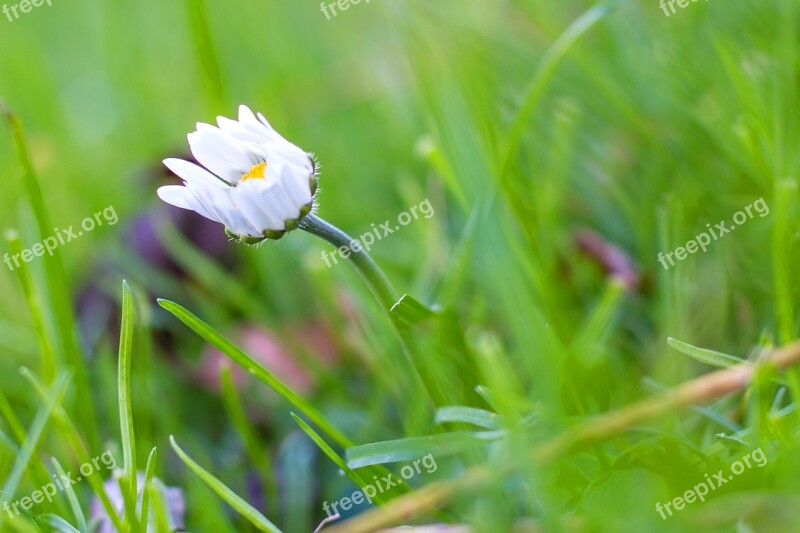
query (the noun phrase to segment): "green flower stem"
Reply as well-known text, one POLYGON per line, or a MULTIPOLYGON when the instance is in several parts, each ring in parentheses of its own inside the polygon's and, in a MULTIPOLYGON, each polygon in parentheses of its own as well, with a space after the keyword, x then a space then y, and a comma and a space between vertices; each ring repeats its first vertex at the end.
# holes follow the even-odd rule
POLYGON ((338 228, 312 214, 308 214, 302 221, 299 227, 304 230, 325 240, 337 248, 346 247, 350 252, 348 258, 363 277, 387 312, 391 309, 398 300, 397 294, 387 278, 361 244, 338 228))
POLYGON ((426 382, 419 370, 412 355, 413 337, 407 326, 398 321, 390 311, 398 300, 397 294, 388 279, 361 244, 350 246, 358 242, 341 230, 318 217, 309 213, 301 222, 299 228, 304 230, 325 240, 337 248, 346 247, 350 252, 347 257, 360 273, 390 317, 392 323, 395 327, 402 345, 405 358, 410 367, 412 380, 420 390, 421 394, 419 398, 430 405, 435 405, 434 398, 431 393, 432 377, 426 382))

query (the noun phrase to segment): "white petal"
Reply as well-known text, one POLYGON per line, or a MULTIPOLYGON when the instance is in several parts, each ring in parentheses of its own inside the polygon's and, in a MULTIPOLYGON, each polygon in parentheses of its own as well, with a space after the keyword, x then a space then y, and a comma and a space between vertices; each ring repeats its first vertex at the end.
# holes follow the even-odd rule
POLYGON ((221 190, 199 189, 192 191, 199 202, 213 214, 213 219, 225 225, 233 234, 240 235, 261 236, 261 232, 256 229, 243 215, 234 202, 232 196, 233 188, 228 188, 221 190))
POLYGON ((255 227, 254 223, 245 217, 243 212, 239 208, 234 206, 233 209, 229 212, 231 222, 228 226, 232 233, 239 235, 248 235, 254 237, 262 237, 263 228, 259 229, 255 227))
POLYGON ((282 166, 291 166, 295 168, 297 172, 303 172, 309 175, 313 173, 313 167, 309 155, 297 147, 293 145, 288 146, 284 145, 278 150, 271 150, 270 156, 270 160, 282 166))
POLYGON ((225 124, 223 128, 228 135, 236 141, 240 142, 245 144, 245 148, 250 151, 265 144, 270 142, 269 137, 269 133, 262 126, 260 131, 254 127, 244 127, 239 123, 234 121, 235 126, 230 124, 225 124))
POLYGON ((185 186, 173 185, 159 187, 157 191, 159 198, 165 202, 179 208, 193 210, 196 204, 190 191, 185 186))
POLYGON ((230 202, 227 198, 229 187, 222 189, 213 189, 206 187, 190 185, 187 188, 191 193, 198 207, 197 212, 212 220, 228 225, 229 219, 226 214, 230 202))
POLYGON ((198 130, 188 136, 190 147, 194 156, 200 163, 213 172, 228 181, 235 182, 254 165, 259 162, 252 152, 245 149, 243 145, 221 130, 212 126, 198 123, 198 130))
POLYGON ((281 218, 263 202, 263 193, 271 186, 260 180, 249 180, 236 187, 233 193, 233 197, 237 205, 245 217, 255 225, 258 229, 265 230, 269 229, 274 230, 279 230, 284 229, 284 219, 281 218))
POLYGON ((222 116, 218 116, 217 121, 219 128, 224 131, 229 132, 238 130, 242 129, 242 128, 239 122, 222 116))
POLYGON ((291 199, 281 184, 277 183, 261 193, 261 199, 265 206, 265 209, 270 209, 271 212, 282 221, 289 219, 295 219, 299 214, 300 206, 295 204, 291 199))
POLYGON ((224 117, 218 115, 217 120, 219 129, 236 140, 243 140, 248 142, 261 143, 269 140, 269 131, 260 124, 256 122, 251 125, 245 124, 241 122, 224 117))
POLYGON ((247 155, 227 134, 220 129, 206 124, 198 123, 196 132, 189 133, 188 137, 193 153, 196 146, 200 151, 200 155, 210 156, 225 164, 229 167, 239 167, 244 166, 247 162, 247 155))
POLYGON ((280 145, 281 150, 293 149, 304 153, 300 148, 287 140, 273 128, 267 119, 259 112, 257 121, 250 121, 250 116, 253 113, 247 107, 245 115, 247 117, 247 121, 242 120, 241 109, 240 107, 240 122, 248 126, 256 125, 260 127, 262 126, 266 128, 265 135, 268 141, 280 145))
POLYGON ((290 166, 285 166, 277 171, 281 173, 278 178, 282 187, 289 197, 293 207, 299 212, 299 208, 311 201, 311 194, 309 182, 310 172, 306 172, 301 168, 290 166))
POLYGON ((240 212, 232 212, 231 214, 229 223, 226 223, 226 228, 232 233, 237 236, 245 236, 258 237, 262 236, 260 233, 256 232, 240 212))
POLYGON ((160 198, 167 203, 179 208, 192 210, 204 217, 217 222, 221 221, 201 202, 197 198, 190 188, 185 186, 163 186, 158 189, 157 193, 160 198))
POLYGON ((245 124, 258 124, 256 117, 252 111, 248 106, 244 105, 240 105, 238 114, 239 122, 245 124))
POLYGON ((258 143, 265 154, 269 163, 276 158, 281 158, 293 163, 311 168, 307 153, 297 146, 287 140, 274 129, 262 114, 258 113, 258 121, 247 106, 240 106, 239 115, 239 124, 242 129, 238 130, 234 129, 230 123, 226 122, 226 129, 232 136, 243 141, 258 143))
POLYGON ((205 186, 222 188, 227 186, 212 174, 198 165, 184 160, 173 158, 163 160, 164 165, 170 170, 186 182, 205 186))

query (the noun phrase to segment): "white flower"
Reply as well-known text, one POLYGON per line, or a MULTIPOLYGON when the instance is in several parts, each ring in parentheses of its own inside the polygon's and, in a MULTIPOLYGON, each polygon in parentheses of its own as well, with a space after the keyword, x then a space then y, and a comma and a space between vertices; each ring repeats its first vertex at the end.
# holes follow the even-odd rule
POLYGON ((196 131, 187 135, 194 158, 206 168, 180 159, 165 159, 164 164, 184 181, 184 185, 172 185, 159 188, 158 195, 163 201, 180 208, 192 210, 207 218, 224 224, 227 233, 241 242, 252 244, 267 238, 279 239, 284 233, 297 227, 301 219, 310 212, 317 186, 314 162, 310 155, 278 134, 260 113, 257 118, 247 106, 239 107, 239 121, 218 117, 218 127, 198 122, 196 131))

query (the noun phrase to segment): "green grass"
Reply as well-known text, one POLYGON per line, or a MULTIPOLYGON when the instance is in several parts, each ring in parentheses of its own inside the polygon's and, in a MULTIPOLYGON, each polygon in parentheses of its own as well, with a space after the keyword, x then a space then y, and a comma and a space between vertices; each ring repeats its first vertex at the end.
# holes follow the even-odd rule
MULTIPOLYGON (((373 0, 326 20, 317 2, 54 2, 10 22, 0 14, 0 101, 4 102, 0 139, 0 228, 6 231, 2 253, 17 253, 111 205, 120 224, 104 225, 15 270, 0 268, 0 481, 6 502, 30 495, 61 470, 73 472, 108 449, 118 459, 125 514, 111 513, 120 531, 169 530, 164 485, 184 491, 186 531, 314 531, 329 503, 430 453, 439 467, 379 496, 381 505, 347 510, 342 530, 440 522, 471 525, 476 531, 510 531, 534 525, 546 531, 732 531, 741 523, 755 531, 790 531, 797 522, 800 371, 753 365, 752 383, 693 402, 658 403, 669 388, 746 360, 751 363, 798 338, 798 145, 798 3, 791 0, 693 2, 668 18, 654 2, 373 0), (208 255, 167 222, 154 190, 165 180, 160 160, 187 154, 186 135, 197 122, 234 114, 240 102, 264 113, 281 133, 322 162, 317 215, 356 237, 429 198, 435 212, 376 242, 370 254, 402 298, 389 312, 344 260, 328 269, 319 254, 330 245, 299 230, 256 249, 229 243, 225 262, 208 255), (656 259, 762 197, 771 210, 666 271, 656 259), (760 447, 768 459, 664 521, 655 509, 760 447), (129 228, 148 212, 185 277, 136 257, 129 228), (627 289, 578 245, 587 229, 630 257, 639 286, 627 289), (87 319, 95 336, 82 338, 73 302, 89 282, 107 295, 109 307, 87 319), (207 371, 211 357, 231 366, 221 374, 207 371)), ((0 513, 0 530, 18 532, 91 530, 90 502, 112 508, 101 484, 113 476, 104 470, 16 518, 0 513)))

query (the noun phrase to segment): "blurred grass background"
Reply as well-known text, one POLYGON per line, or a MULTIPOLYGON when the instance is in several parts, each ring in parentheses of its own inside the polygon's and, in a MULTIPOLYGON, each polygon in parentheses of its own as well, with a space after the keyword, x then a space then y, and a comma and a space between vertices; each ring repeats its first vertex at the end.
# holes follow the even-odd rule
MULTIPOLYGON (((328 246, 303 233, 256 249, 227 245, 222 268, 198 260, 196 248, 172 246, 187 275, 146 267, 132 259, 131 226, 142 215, 161 225, 155 187, 168 179, 159 167, 161 158, 187 154, 186 132, 220 114, 233 117, 240 102, 264 113, 284 136, 317 156, 322 166, 318 214, 356 236, 430 198, 437 215, 415 222, 375 245, 373 255, 401 292, 453 311, 440 325, 420 328, 416 360, 438 385, 439 402, 538 415, 536 428, 504 446, 442 458, 435 477, 455 477, 466 465, 491 461, 559 432, 587 415, 601 413, 649 394, 643 378, 665 387, 709 369, 667 346, 667 336, 745 357, 796 338, 798 3, 791 0, 695 3, 667 18, 655 2, 617 1, 566 54, 546 81, 507 168, 507 142, 538 66, 560 34, 595 4, 579 0, 413 1, 372 0, 327 20, 318 3, 265 0, 97 3, 54 0, 13 22, 0 21, 0 96, 22 121, 52 223, 64 228, 112 204, 120 219, 60 248, 71 296, 93 282, 117 301, 123 276, 133 285, 138 311, 133 363, 134 414, 140 465, 154 445, 160 452, 159 478, 186 491, 187 531, 244 531, 249 527, 178 463, 166 440, 173 433, 194 458, 255 505, 270 479, 278 478, 280 506, 256 505, 287 531, 311 531, 324 516, 320 504, 346 495, 347 482, 294 424, 286 403, 253 384, 241 389, 251 426, 271 465, 253 464, 217 392, 192 370, 211 356, 202 341, 155 305, 154 297, 175 299, 238 343, 245 325, 267 337, 314 382, 305 395, 357 444, 434 433, 433 410, 404 387, 401 348, 384 316, 348 265, 325 268, 319 253, 328 246), (772 211, 665 272, 655 259, 762 196, 772 211), (580 251, 578 236, 587 229, 629 256, 639 282, 625 291, 613 284, 597 258, 580 251), (473 389, 485 384, 501 398, 491 407, 473 389)), ((458 503, 436 518, 502 532, 531 518, 545 530, 628 531, 698 528, 730 530, 741 520, 758 531, 782 531, 796 516, 765 511, 797 493, 797 419, 772 415, 794 402, 767 382, 764 392, 731 397, 712 407, 731 427, 689 410, 546 468, 532 467, 458 503), (746 453, 739 443, 714 436, 737 430, 749 445, 769 448, 769 467, 742 476, 705 503, 664 523, 653 509, 746 453)), ((41 349, 16 271, 0 274, 0 388, 27 427, 40 402, 16 368, 41 368, 41 349)), ((97 441, 89 441, 91 455, 119 448, 115 372, 118 317, 114 314, 84 354, 96 413, 97 441)), ((0 138, 0 227, 18 228, 26 248, 38 240, 8 127, 0 138)), ((53 309, 44 295, 46 258, 29 264, 48 316, 48 334, 60 355, 53 309)), ((69 447, 54 426, 39 447, 39 455, 71 461, 69 447)), ((13 454, 4 448, 0 476, 9 470, 13 454)), ((65 404, 79 414, 73 390, 65 404)))

